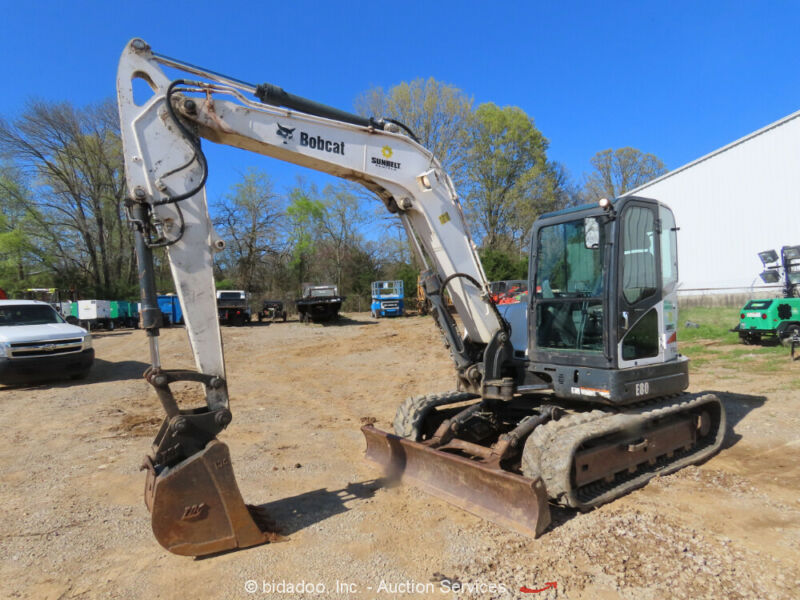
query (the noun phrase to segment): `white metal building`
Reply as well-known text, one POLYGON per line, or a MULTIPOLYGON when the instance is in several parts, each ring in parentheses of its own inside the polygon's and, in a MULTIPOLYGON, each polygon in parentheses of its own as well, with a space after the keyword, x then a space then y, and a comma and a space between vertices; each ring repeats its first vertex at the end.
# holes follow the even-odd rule
POLYGON ((774 290, 776 286, 765 286, 757 275, 764 269, 756 253, 774 248, 779 254, 782 245, 800 245, 800 110, 724 147, 670 172, 626 194, 653 198, 668 204, 674 211, 678 227, 680 286, 680 294, 736 293, 749 291, 751 287, 774 290))

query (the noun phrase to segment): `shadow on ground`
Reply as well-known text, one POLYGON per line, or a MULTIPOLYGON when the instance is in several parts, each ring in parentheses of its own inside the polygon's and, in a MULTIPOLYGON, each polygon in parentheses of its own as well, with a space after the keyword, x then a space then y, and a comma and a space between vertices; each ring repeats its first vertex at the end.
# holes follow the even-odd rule
POLYGON ((716 395, 721 401, 725 407, 727 422, 727 431, 725 440, 722 447, 725 449, 732 447, 742 439, 741 435, 735 432, 735 426, 748 414, 752 411, 764 405, 768 397, 711 390, 702 392, 716 395))
POLYGON ((134 329, 120 330, 112 330, 101 329, 97 330, 93 330, 90 332, 93 338, 97 339, 104 338, 110 338, 129 335, 133 333, 134 329))
POLYGON ((37 375, 30 381, 19 383, 11 383, 0 386, 0 390, 7 389, 13 389, 17 390, 30 389, 64 388, 95 383, 141 379, 144 372, 150 365, 139 361, 130 360, 113 362, 96 358, 87 376, 82 378, 70 377, 70 373, 59 373, 51 375, 44 373, 37 375))
POLYGON ((338 319, 320 322, 319 324, 328 327, 337 327, 358 325, 356 326, 365 325, 376 325, 378 320, 363 320, 355 319, 342 315, 340 315, 338 319))
POLYGON ((83 383, 95 383, 113 381, 119 381, 135 379, 141 379, 145 370, 151 366, 147 363, 133 360, 118 361, 114 362, 96 358, 93 366, 88 376, 83 383))
POLYGON ((258 506, 278 525, 280 532, 284 535, 290 535, 333 516, 349 511, 348 503, 373 497, 376 491, 388 483, 387 479, 381 478, 355 483, 348 483, 344 488, 336 490, 318 489, 258 506))

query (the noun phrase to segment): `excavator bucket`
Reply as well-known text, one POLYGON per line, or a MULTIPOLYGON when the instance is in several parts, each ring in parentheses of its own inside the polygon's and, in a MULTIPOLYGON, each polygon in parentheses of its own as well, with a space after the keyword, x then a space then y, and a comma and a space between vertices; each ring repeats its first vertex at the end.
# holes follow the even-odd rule
POLYGON ((388 476, 410 482, 433 495, 504 527, 532 537, 537 537, 550 525, 550 514, 545 486, 540 478, 530 479, 481 462, 443 451, 377 429, 369 424, 361 428, 367 442, 366 457, 384 466, 388 476))
POLYGON ((151 513, 153 531, 159 543, 169 551, 179 555, 200 556, 253 546, 282 539, 266 516, 256 507, 245 505, 236 482, 227 445, 214 438, 203 450, 174 466, 157 473, 149 456, 143 466, 148 469, 145 492, 145 502, 151 513))

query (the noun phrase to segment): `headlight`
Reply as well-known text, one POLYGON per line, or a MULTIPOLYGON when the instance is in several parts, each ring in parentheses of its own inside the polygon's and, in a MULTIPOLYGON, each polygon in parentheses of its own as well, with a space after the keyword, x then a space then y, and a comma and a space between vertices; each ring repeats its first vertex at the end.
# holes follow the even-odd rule
POLYGON ((87 334, 83 339, 83 349, 87 349, 92 348, 92 338, 91 334, 87 334))
POLYGON ((8 342, 4 342, 0 341, 0 357, 7 357, 9 354, 10 343, 8 342))

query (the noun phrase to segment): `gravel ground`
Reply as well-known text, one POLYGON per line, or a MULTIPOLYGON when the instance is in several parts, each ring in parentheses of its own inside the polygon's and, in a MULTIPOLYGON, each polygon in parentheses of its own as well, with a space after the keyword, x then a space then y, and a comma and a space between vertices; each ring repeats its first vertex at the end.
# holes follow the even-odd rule
MULTIPOLYGON (((640 490, 587 514, 555 508, 553 526, 537 541, 511 533, 410 487, 385 487, 378 468, 364 460, 360 423, 374 419, 378 428, 389 429, 397 404, 406 396, 445 391, 453 387, 452 365, 430 318, 376 320, 356 313, 335 326, 282 323, 223 329, 234 422, 221 438, 230 446, 235 472, 246 501, 265 506, 289 537, 283 542, 200 560, 170 555, 153 538, 142 498, 144 475, 137 469, 162 416, 158 401, 140 377, 148 361, 146 340, 142 331, 118 331, 96 335, 97 364, 87 381, 0 389, 0 424, 9 441, 0 448, 0 500, 7 516, 0 524, 0 597, 42 599, 95 598, 569 598, 573 599, 750 598, 798 598, 800 591, 800 361, 767 373, 701 368, 693 373, 691 391, 719 391, 728 410, 729 430, 725 450, 707 462, 655 480, 640 490), (534 595, 519 592, 521 587, 539 589, 551 587, 534 595)), ((162 332, 162 359, 168 368, 192 367, 191 353, 182 328, 162 332)), ((198 396, 195 388, 183 385, 177 393, 187 404, 198 396)))

